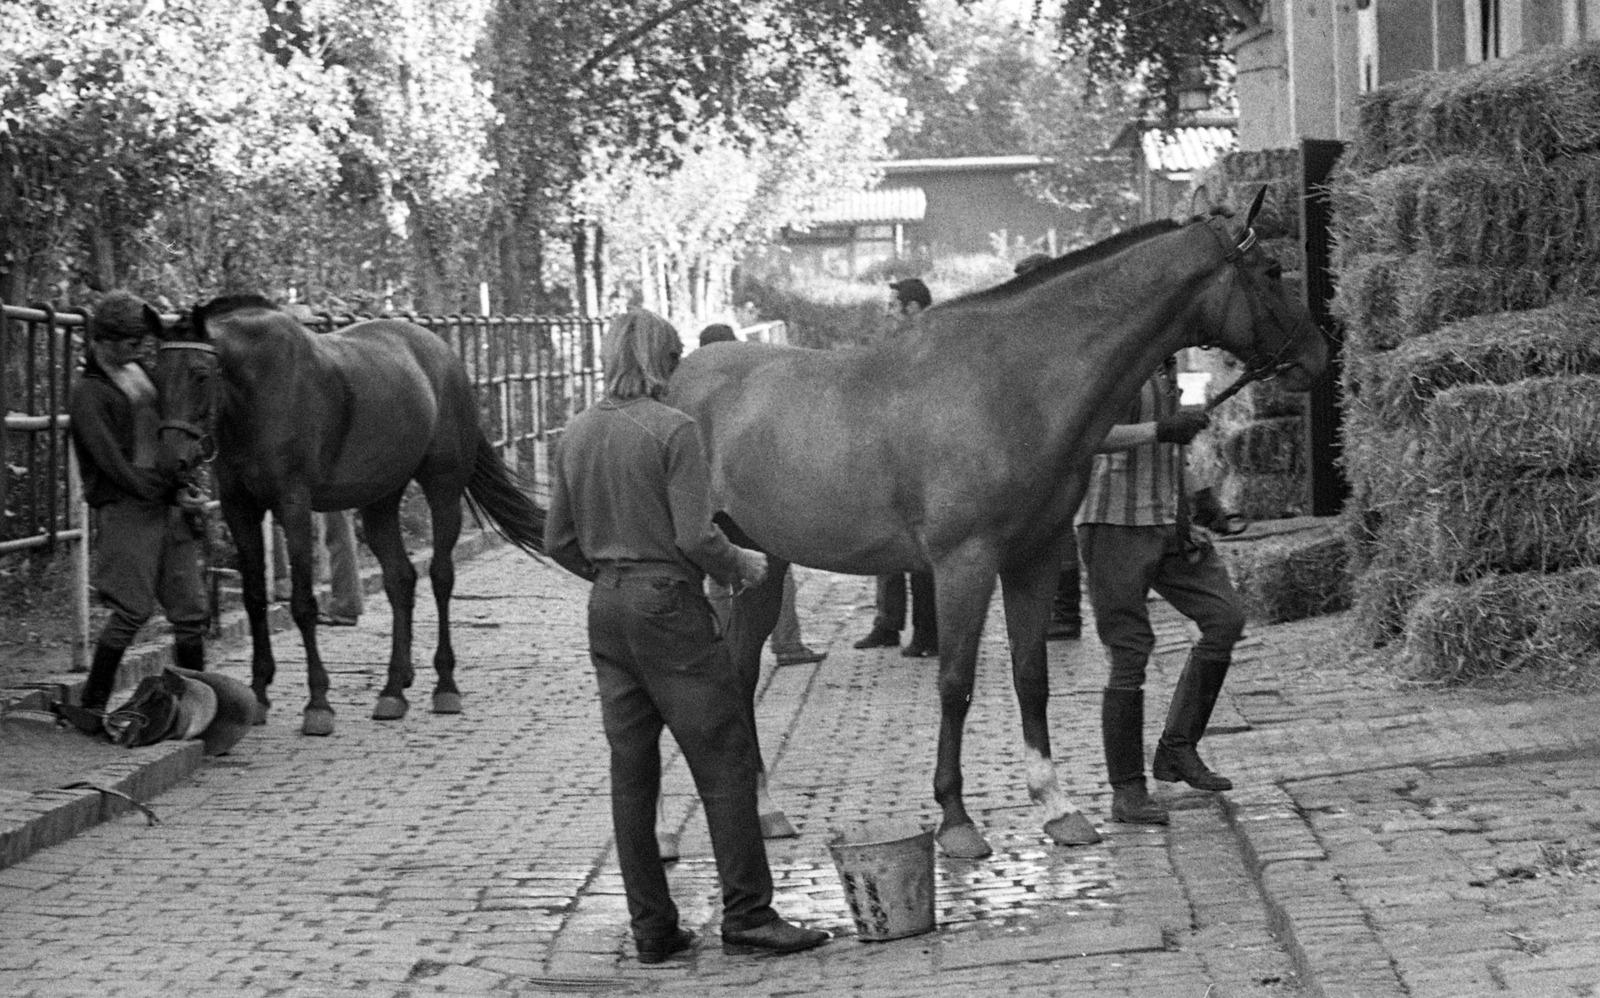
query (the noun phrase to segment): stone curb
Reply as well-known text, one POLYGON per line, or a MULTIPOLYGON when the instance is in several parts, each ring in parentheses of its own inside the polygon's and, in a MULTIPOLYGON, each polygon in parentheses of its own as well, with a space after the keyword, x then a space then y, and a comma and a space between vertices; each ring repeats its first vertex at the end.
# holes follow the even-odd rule
MULTIPOLYGON (((160 743, 129 751, 130 759, 102 767, 83 777, 84 788, 37 791, 30 794, 0 794, 5 815, 22 814, 20 820, 0 816, 0 871, 37 852, 63 842, 89 828, 135 810, 139 805, 176 786, 196 771, 205 757, 198 741, 160 743)), ((51 701, 77 698, 85 679, 81 674, 67 674, 18 691, 0 691, 0 707, 5 711, 48 711, 51 701)), ((169 652, 164 641, 135 646, 124 659, 119 678, 124 685, 134 685, 145 676, 158 674, 169 662, 169 652)), ((505 542, 499 535, 486 530, 462 536, 455 549, 456 562, 473 558, 505 542)), ((225 613, 217 632, 207 638, 209 642, 228 643, 249 639, 248 621, 242 608, 225 613)), ((274 634, 294 626, 285 604, 269 605, 268 622, 274 634)), ((373 568, 363 572, 362 584, 364 592, 382 591, 381 570, 373 568)), ((432 556, 430 548, 412 557, 419 575, 426 575, 432 556)))

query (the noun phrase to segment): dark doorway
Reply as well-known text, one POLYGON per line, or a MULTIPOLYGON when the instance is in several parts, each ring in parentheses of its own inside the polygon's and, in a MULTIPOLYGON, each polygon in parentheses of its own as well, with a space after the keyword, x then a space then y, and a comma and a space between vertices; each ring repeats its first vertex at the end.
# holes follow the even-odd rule
POLYGON ((1330 352, 1328 369, 1310 390, 1307 447, 1309 470, 1310 513, 1318 517, 1339 514, 1351 489, 1340 468, 1342 411, 1341 398, 1343 330, 1333 316, 1329 306, 1336 286, 1331 267, 1331 202, 1325 185, 1345 145, 1337 140, 1302 140, 1302 208, 1301 229, 1305 242, 1305 291, 1307 307, 1328 338, 1330 352))

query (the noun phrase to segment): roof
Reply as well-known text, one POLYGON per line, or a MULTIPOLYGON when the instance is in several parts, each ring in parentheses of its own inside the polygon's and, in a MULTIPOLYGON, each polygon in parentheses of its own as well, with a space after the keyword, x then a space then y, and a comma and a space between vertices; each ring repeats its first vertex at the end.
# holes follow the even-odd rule
POLYGON ((1233 129, 1220 127, 1184 127, 1175 129, 1146 131, 1142 137, 1142 147, 1147 168, 1151 171, 1167 174, 1190 173, 1207 168, 1223 153, 1233 150, 1236 146, 1236 135, 1233 129))
POLYGON ((809 224, 833 224, 913 222, 924 220, 927 205, 924 190, 918 187, 894 187, 846 194, 809 215, 805 221, 809 224))
POLYGON ((1006 155, 1001 156, 911 159, 884 161, 873 164, 887 175, 916 172, 1014 171, 1024 171, 1054 165, 1054 159, 1039 155, 1006 155))

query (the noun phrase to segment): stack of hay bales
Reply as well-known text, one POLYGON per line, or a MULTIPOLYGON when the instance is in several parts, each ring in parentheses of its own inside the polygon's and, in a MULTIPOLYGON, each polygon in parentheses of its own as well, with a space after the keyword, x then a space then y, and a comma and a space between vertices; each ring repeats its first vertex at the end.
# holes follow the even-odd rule
MULTIPOLYGON (((1254 383, 1213 413, 1212 430, 1198 439, 1191 457, 1197 480, 1213 484, 1225 508, 1255 521, 1299 516, 1305 509, 1307 474, 1305 443, 1305 396, 1284 392, 1271 382, 1254 383)), ((1303 283, 1304 255, 1299 208, 1301 165, 1299 149, 1281 149, 1228 153, 1191 182, 1201 208, 1224 207, 1241 213, 1264 186, 1267 192, 1255 226, 1262 248, 1281 263, 1291 294, 1298 296, 1303 283)), ((1217 395, 1239 377, 1243 365, 1236 359, 1218 351, 1189 351, 1186 367, 1213 375, 1207 393, 1217 395)))
POLYGON ((1333 306, 1346 327, 1344 466, 1353 491, 1347 510, 1357 620, 1376 644, 1401 639, 1408 664, 1429 678, 1464 678, 1530 666, 1568 670, 1600 655, 1600 298, 1600 157, 1600 46, 1544 51, 1463 71, 1422 76, 1372 94, 1363 102, 1359 132, 1334 183, 1337 294, 1333 306))

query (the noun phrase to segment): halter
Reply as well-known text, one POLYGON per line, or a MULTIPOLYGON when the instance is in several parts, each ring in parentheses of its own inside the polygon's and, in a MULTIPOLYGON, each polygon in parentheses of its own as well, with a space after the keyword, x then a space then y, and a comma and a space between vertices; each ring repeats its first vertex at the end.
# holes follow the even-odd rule
MULTIPOLYGON (((1206 410, 1210 412, 1253 382, 1277 376, 1293 366, 1293 362, 1283 359, 1294 344, 1293 338, 1286 338, 1276 352, 1264 356, 1262 351, 1254 349, 1258 345, 1257 323, 1258 307, 1255 298, 1251 297, 1247 300, 1251 321, 1253 357, 1246 362, 1244 372, 1230 386, 1204 405, 1206 410)), ((1227 300, 1231 301, 1237 290, 1238 264, 1246 253, 1256 246, 1259 237, 1253 227, 1247 226, 1244 236, 1232 245, 1208 222, 1206 228, 1225 248, 1223 262, 1235 265, 1229 272, 1229 286, 1227 300)))
MULTIPOLYGON (((213 435, 209 428, 199 426, 186 420, 164 419, 159 423, 159 433, 171 430, 184 433, 198 442, 201 452, 201 462, 210 463, 217 455, 217 446, 213 435)), ((215 356, 217 351, 211 344, 190 341, 161 342, 157 352, 173 350, 192 350, 215 356)))

